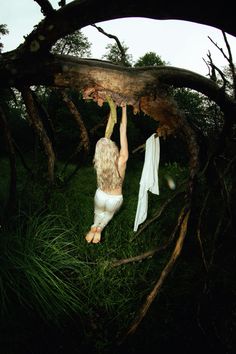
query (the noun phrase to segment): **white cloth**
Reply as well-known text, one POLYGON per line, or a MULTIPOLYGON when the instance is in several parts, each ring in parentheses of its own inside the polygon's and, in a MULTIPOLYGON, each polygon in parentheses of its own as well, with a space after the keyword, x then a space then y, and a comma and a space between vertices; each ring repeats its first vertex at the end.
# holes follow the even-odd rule
POLYGON ((145 155, 144 163, 141 177, 140 182, 138 201, 134 225, 134 231, 137 231, 139 225, 144 222, 147 216, 148 206, 148 191, 159 195, 159 186, 158 175, 160 155, 160 145, 159 136, 155 137, 155 133, 146 140, 145 155))

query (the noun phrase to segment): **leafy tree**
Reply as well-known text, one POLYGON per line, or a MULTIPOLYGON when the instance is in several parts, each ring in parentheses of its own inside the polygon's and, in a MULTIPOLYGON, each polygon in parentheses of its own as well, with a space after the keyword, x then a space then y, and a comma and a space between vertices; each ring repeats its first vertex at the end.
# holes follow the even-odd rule
POLYGON ((130 67, 132 66, 132 62, 133 60, 132 55, 128 54, 128 49, 129 49, 122 41, 121 45, 122 43, 123 54, 122 52, 118 46, 117 43, 113 44, 108 44, 106 47, 107 52, 101 57, 116 64, 119 64, 130 67))
MULTIPOLYGON (((0 39, 1 41, 1 37, 4 35, 8 34, 9 32, 8 28, 7 30, 7 25, 5 24, 0 24, 0 39)), ((3 45, 0 41, 0 52, 1 54, 3 47, 3 45)))
POLYGON ((76 56, 81 57, 90 57, 91 55, 91 44, 88 40, 86 36, 79 30, 77 30, 77 31, 58 40, 52 48, 52 53, 53 53, 76 56))
POLYGON ((152 66, 168 65, 167 64, 167 63, 161 59, 161 57, 154 52, 147 52, 144 56, 140 57, 134 65, 134 67, 152 66))

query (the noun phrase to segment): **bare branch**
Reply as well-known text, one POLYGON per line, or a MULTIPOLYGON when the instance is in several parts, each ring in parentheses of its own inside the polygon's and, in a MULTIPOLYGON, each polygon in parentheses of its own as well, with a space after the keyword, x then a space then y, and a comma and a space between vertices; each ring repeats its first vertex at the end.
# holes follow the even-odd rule
MULTIPOLYGON (((149 219, 145 222, 143 224, 139 229, 134 235, 132 239, 131 239, 132 241, 144 231, 149 225, 155 221, 161 216, 163 212, 172 201, 178 196, 184 193, 184 191, 180 190, 179 190, 175 193, 163 203, 163 204, 154 215, 153 217, 149 219)), ((187 182, 183 182, 183 184, 187 182)))
POLYGON ((208 190, 204 199, 203 203, 198 220, 197 231, 197 237, 199 242, 201 253, 202 258, 204 266, 206 271, 208 271, 208 265, 206 260, 205 253, 203 247, 201 236, 201 232, 202 216, 204 211, 205 211, 207 203, 210 193, 208 190))
POLYGON ((121 53, 121 59, 123 64, 127 63, 126 62, 126 57, 124 49, 119 40, 117 36, 110 34, 109 34, 102 29, 102 28, 97 26, 94 24, 90 25, 94 27, 97 29, 97 30, 106 36, 115 40, 119 49, 121 53))
POLYGON ((209 76, 210 78, 211 74, 211 69, 209 64, 206 60, 205 58, 202 58, 206 65, 208 70, 208 72, 207 76, 209 76))
POLYGON ((210 40, 215 46, 222 54, 227 61, 229 61, 229 57, 227 57, 227 56, 224 52, 223 48, 219 47, 217 43, 213 41, 211 37, 209 35, 208 37, 210 40))
POLYGON ((233 58, 230 46, 227 39, 226 34, 223 30, 222 32, 225 42, 228 52, 229 58, 229 65, 233 81, 234 95, 235 99, 236 97, 236 73, 235 66, 233 62, 233 58))
POLYGON ((60 0, 58 3, 59 6, 62 7, 66 5, 66 0, 60 0))
MULTIPOLYGON (((227 61, 229 65, 230 71, 232 76, 234 92, 234 97, 236 97, 236 75, 235 66, 233 62, 233 59, 231 49, 229 43, 227 39, 226 34, 223 30, 222 32, 227 50, 228 52, 228 57, 225 53, 224 50, 217 45, 208 35, 208 37, 210 40, 223 55, 224 57, 227 61)), ((224 75, 219 69, 215 67, 215 68, 219 73, 224 83, 224 89, 227 82, 224 75)), ((212 60, 211 62, 211 66, 213 66, 212 60)))
POLYGON ((210 51, 207 56, 208 56, 209 61, 208 63, 211 69, 211 73, 210 78, 214 81, 216 81, 216 71, 218 72, 221 77, 221 78, 223 82, 223 89, 224 91, 226 86, 228 82, 229 83, 224 74, 213 62, 210 51))
POLYGON ((41 8, 41 12, 42 12, 44 16, 49 16, 55 12, 55 11, 52 6, 51 3, 47 0, 33 0, 38 3, 38 4, 41 8))
POLYGON ((228 52, 229 57, 228 58, 229 63, 232 63, 233 61, 231 49, 229 43, 227 39, 226 34, 223 30, 222 32, 224 39, 228 52))
POLYGON ((146 150, 145 149, 146 144, 145 143, 141 145, 140 145, 134 149, 132 151, 133 154, 136 153, 136 152, 141 150, 142 151, 146 150))
POLYGON ((147 258, 151 258, 155 254, 160 252, 163 251, 169 247, 174 239, 177 232, 183 220, 183 216, 182 209, 179 215, 178 220, 168 240, 161 246, 155 248, 155 249, 147 251, 144 253, 140 255, 124 259, 118 260, 115 261, 111 263, 111 267, 118 267, 118 266, 130 263, 137 262, 141 261, 147 258))

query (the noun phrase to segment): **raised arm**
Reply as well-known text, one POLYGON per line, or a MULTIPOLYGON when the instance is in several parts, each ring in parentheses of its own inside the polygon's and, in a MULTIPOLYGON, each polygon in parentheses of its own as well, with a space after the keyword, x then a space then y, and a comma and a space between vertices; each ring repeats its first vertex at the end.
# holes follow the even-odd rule
POLYGON ((126 166, 127 161, 129 156, 128 150, 127 131, 127 109, 126 105, 122 105, 122 114, 120 126, 120 152, 118 164, 119 172, 122 177, 124 177, 126 166))

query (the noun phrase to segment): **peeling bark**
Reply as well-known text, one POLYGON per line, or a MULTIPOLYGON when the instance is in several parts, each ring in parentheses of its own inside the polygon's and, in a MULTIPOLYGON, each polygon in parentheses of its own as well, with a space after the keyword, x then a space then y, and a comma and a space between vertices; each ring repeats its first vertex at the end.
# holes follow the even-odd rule
MULTIPOLYGON (((14 66, 7 70, 0 66, 0 86, 4 87, 11 85, 16 86, 21 86, 22 82, 29 86, 34 84, 51 86, 62 88, 72 87, 83 92, 84 99, 92 99, 102 106, 108 94, 118 106, 124 101, 133 107, 135 112, 142 110, 152 117, 153 105, 157 106, 159 102, 163 107, 163 100, 167 101, 166 97, 161 100, 163 93, 163 87, 170 85, 176 87, 186 87, 200 92, 216 103, 221 109, 228 119, 233 119, 232 117, 236 115, 236 101, 230 97, 213 81, 191 71, 167 66, 140 68, 128 68, 97 60, 71 58, 73 57, 56 55, 54 56, 46 57, 34 65, 27 62, 26 66, 22 67, 22 63, 15 62, 14 66)), ((171 125, 176 126, 176 121, 171 125)))

